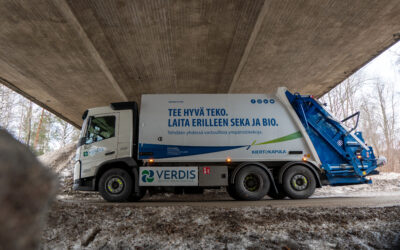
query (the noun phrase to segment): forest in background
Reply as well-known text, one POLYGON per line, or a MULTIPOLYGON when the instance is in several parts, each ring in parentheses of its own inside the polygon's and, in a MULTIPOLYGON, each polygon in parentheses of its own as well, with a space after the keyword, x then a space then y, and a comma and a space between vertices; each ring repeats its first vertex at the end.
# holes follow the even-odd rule
MULTIPOLYGON (((358 126, 356 131, 361 131, 367 144, 373 147, 376 157, 381 156, 386 156, 388 163, 383 167, 379 169, 387 172, 400 172, 400 123, 398 114, 400 110, 399 104, 400 94, 396 91, 395 84, 400 84, 393 82, 386 82, 378 78, 368 79, 362 71, 355 74, 347 79, 322 97, 320 99, 321 103, 326 103, 328 111, 340 121, 359 111, 360 115, 358 126)), ((352 128, 356 125, 357 119, 355 117, 344 122, 348 128, 352 128)))
POLYGON ((41 155, 48 152, 56 150, 70 143, 78 141, 79 131, 74 127, 60 118, 40 107, 29 100, 3 85, 0 84, 0 128, 3 128, 9 131, 16 139, 25 144, 37 155, 41 155))

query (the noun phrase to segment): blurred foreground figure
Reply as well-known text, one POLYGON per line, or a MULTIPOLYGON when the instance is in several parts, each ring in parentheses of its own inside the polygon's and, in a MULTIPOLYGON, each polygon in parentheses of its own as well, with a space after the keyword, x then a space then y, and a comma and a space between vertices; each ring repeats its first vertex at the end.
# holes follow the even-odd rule
POLYGON ((41 231, 44 225, 46 217, 45 216, 50 203, 55 196, 57 187, 57 180, 53 173, 42 165, 30 151, 28 148, 17 141, 3 129, 0 129, 0 181, 1 185, 0 192, 0 249, 37 249, 40 245, 41 231))

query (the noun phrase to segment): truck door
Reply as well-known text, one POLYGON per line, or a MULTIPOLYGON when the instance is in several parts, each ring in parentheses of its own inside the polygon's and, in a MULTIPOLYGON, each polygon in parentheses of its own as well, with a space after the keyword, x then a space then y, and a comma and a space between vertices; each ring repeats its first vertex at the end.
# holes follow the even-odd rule
POLYGON ((102 163, 116 158, 117 154, 118 135, 119 113, 113 113, 111 114, 103 114, 89 117, 85 138, 85 143, 81 152, 80 158, 82 163, 81 178, 89 177, 95 175, 98 166, 102 163))

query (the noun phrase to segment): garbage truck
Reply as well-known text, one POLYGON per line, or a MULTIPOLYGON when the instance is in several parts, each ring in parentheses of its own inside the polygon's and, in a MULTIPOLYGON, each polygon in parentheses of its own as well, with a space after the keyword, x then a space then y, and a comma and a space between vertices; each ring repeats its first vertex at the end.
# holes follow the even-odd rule
POLYGON ((360 113, 358 112, 340 121, 327 111, 322 103, 312 96, 289 92, 285 87, 280 87, 275 94, 146 94, 141 97, 140 113, 136 102, 126 102, 112 103, 108 106, 88 109, 83 115, 83 123, 76 154, 76 162, 74 166, 74 190, 99 192, 106 201, 115 202, 138 201, 148 192, 201 193, 206 189, 224 188, 234 200, 260 200, 267 196, 276 199, 288 197, 292 199, 304 199, 310 197, 316 189, 326 185, 334 186, 371 183, 367 176, 378 174, 377 168, 386 162, 385 157, 376 157, 371 146, 366 145, 361 132, 356 132, 360 113), (351 119, 355 125, 351 128, 344 124, 351 119))

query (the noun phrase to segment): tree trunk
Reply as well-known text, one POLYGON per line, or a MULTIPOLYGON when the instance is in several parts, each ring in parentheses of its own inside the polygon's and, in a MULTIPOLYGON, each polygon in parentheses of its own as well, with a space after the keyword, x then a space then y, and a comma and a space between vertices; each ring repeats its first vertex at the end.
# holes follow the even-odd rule
POLYGON ((32 112, 32 103, 33 102, 29 101, 29 106, 27 116, 27 129, 28 131, 26 140, 26 144, 29 148, 31 136, 31 128, 32 112))
POLYGON ((42 107, 42 110, 39 122, 37 129, 35 138, 33 148, 36 149, 38 143, 40 131, 43 119, 44 114, 44 110, 42 107))

